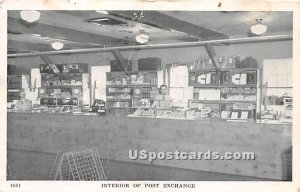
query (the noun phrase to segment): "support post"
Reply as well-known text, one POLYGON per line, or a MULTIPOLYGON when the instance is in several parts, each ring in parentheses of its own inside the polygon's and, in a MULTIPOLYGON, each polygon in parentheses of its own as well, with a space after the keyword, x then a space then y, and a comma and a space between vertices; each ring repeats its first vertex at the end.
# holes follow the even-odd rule
POLYGON ((50 56, 44 55, 40 55, 40 57, 46 64, 50 66, 50 67, 54 72, 55 73, 60 73, 60 71, 56 65, 57 64, 53 64, 55 63, 48 57, 50 56))
POLYGON ((125 70, 126 72, 126 68, 129 67, 126 65, 128 65, 125 60, 125 59, 119 50, 112 50, 112 53, 114 56, 118 61, 121 66, 122 64, 122 66, 125 70))
POLYGON ((212 61, 212 63, 218 73, 219 69, 220 68, 221 68, 218 63, 216 53, 214 48, 213 45, 209 44, 207 44, 206 43, 205 48, 208 54, 212 61))

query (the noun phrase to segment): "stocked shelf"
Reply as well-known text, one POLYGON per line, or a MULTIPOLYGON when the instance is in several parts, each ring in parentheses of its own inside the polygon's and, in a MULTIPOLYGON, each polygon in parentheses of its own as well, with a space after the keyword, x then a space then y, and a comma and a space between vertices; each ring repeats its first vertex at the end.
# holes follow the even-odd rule
POLYGON ((123 94, 121 93, 125 94, 123 93, 127 94, 125 93, 129 94, 132 92, 108 92, 108 94, 123 94))
MULTIPOLYGON (((254 71, 255 71, 259 68, 219 68, 218 71, 221 72, 231 71, 238 72, 254 71)), ((193 70, 189 70, 189 72, 196 73, 201 73, 216 72, 216 69, 214 68, 210 68, 212 69, 203 69, 193 70)))
POLYGON ((71 88, 78 87, 82 87, 82 85, 58 85, 56 86, 41 86, 44 88, 71 88))
POLYGON ((41 79, 41 87, 38 92, 38 96, 41 100, 41 104, 45 105, 54 106, 52 105, 61 106, 79 106, 85 104, 83 101, 84 95, 89 93, 83 92, 83 87, 88 87, 89 83, 89 74, 87 73, 88 65, 84 64, 63 64, 59 65, 56 65, 56 67, 59 71, 58 73, 54 73, 53 69, 47 65, 40 65, 41 79))
POLYGON ((107 84, 107 87, 111 87, 122 88, 131 87, 129 88, 138 87, 140 86, 141 87, 157 87, 157 85, 143 84, 137 84, 123 85, 117 85, 107 84))
POLYGON ((107 101, 116 101, 127 102, 131 102, 131 99, 115 99, 107 98, 107 101))
POLYGON ((199 105, 200 104, 204 104, 200 106, 201 107, 207 107, 211 109, 211 113, 220 118, 229 118, 233 117, 238 111, 239 117, 243 111, 248 114, 248 118, 256 119, 256 108, 258 88, 259 88, 258 83, 258 73, 259 69, 255 68, 236 68, 232 69, 226 68, 218 71, 211 69, 199 70, 195 70, 189 71, 189 86, 193 86, 193 98, 190 102, 191 107, 199 107, 199 105), (248 109, 252 107, 252 111, 248 109))
POLYGON ((213 104, 220 104, 225 103, 223 104, 229 103, 227 104, 242 103, 249 103, 256 104, 256 101, 251 101, 235 100, 189 100, 193 103, 198 103, 213 104))
POLYGON ((111 109, 137 108, 141 106, 143 103, 147 102, 151 103, 158 92, 157 77, 157 71, 140 71, 136 72, 132 72, 128 73, 120 72, 107 72, 107 89, 106 93, 107 97, 107 107, 111 109), (123 97, 127 97, 130 96, 130 99, 120 99, 123 97))
POLYGON ((256 101, 250 101, 236 100, 221 100, 220 103, 226 103, 230 104, 239 103, 247 103, 256 104, 256 101))
POLYGON ((222 102, 219 100, 189 100, 193 103, 199 103, 214 104, 218 104, 222 102))

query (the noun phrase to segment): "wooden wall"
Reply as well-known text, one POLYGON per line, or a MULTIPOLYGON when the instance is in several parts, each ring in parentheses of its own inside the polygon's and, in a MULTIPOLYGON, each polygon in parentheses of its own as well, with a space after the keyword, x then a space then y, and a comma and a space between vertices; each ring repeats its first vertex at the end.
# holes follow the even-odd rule
MULTIPOLYGON (((39 153, 55 153, 59 150, 80 146, 97 146, 101 158, 127 162, 146 164, 215 172, 232 174, 237 175, 259 177, 268 179, 285 180, 291 179, 290 176, 291 161, 290 163, 292 141, 290 125, 278 125, 258 124, 200 121, 170 120, 142 118, 110 117, 86 116, 60 115, 58 114, 40 114, 8 113, 7 129, 8 133, 8 150, 27 150, 39 153), (161 152, 174 151, 178 149, 179 151, 194 152, 212 150, 220 153, 244 151, 253 152, 257 155, 255 160, 160 160, 155 160, 151 162, 144 160, 130 160, 128 156, 128 150, 134 150, 137 149, 144 149, 148 151, 161 152)), ((41 163, 32 156, 33 159, 24 161, 23 167, 30 166, 36 166, 37 170, 41 163)))

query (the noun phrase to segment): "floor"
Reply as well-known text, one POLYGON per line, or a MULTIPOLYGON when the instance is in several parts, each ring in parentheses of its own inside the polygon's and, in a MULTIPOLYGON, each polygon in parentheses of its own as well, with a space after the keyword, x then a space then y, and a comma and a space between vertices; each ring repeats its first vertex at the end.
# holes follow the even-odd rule
MULTIPOLYGON (((133 163, 116 161, 110 160, 111 161, 102 160, 103 167, 106 172, 108 180, 137 180, 178 181, 249 181, 268 181, 269 179, 226 174, 213 172, 202 171, 167 167, 165 166, 158 166, 133 163)), ((7 149, 8 163, 8 171, 7 180, 49 180, 49 175, 55 160, 56 154, 48 153, 39 153, 31 151, 21 150, 17 150, 7 149)))

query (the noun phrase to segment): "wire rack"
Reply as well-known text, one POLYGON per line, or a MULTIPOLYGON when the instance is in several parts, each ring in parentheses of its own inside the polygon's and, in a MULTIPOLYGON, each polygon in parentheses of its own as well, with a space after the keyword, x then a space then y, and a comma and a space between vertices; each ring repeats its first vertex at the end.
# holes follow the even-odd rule
POLYGON ((87 181, 98 180, 106 180, 106 176, 96 147, 89 148, 83 147, 76 148, 58 151, 53 167, 51 171, 50 178, 52 180, 83 180, 87 181))

